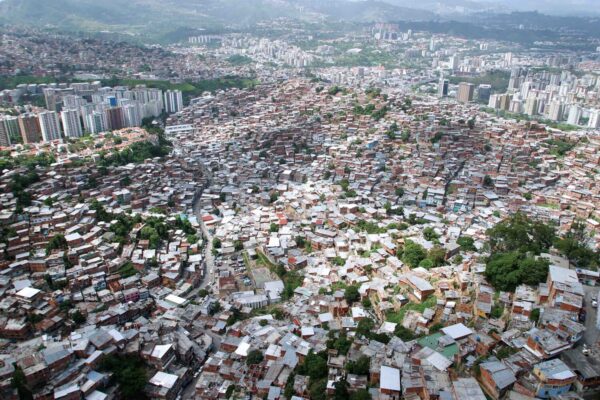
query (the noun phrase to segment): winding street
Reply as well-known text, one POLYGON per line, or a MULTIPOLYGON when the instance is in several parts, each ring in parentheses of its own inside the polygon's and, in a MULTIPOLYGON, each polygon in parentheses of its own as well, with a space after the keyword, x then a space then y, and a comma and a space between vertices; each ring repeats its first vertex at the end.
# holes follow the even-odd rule
POLYGON ((198 287, 197 290, 205 289, 206 287, 215 282, 215 270, 213 250, 213 237, 210 231, 202 219, 202 210, 200 207, 200 199, 204 190, 212 184, 212 172, 206 167, 202 166, 202 175, 207 178, 205 185, 199 191, 195 199, 193 206, 193 210, 202 231, 202 234, 205 241, 204 256, 204 273, 202 281, 198 287))

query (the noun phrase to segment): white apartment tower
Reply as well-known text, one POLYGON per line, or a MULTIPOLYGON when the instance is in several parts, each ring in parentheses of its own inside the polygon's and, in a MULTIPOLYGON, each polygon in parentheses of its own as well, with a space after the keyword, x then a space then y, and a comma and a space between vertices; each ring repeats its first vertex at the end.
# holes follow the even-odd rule
POLYGON ((18 118, 13 116, 4 116, 0 118, 0 146, 8 147, 13 144, 20 142, 20 132, 18 122, 18 118))
POLYGON ((59 139, 61 138, 61 132, 59 120, 58 115, 55 111, 47 111, 39 114, 38 116, 43 140, 47 142, 59 139))
POLYGON ((139 105, 136 103, 134 104, 127 104, 123 106, 123 110, 125 118, 125 125, 128 127, 133 127, 140 126, 142 118, 139 105))
POLYGON ((580 106, 576 105, 572 105, 569 110, 568 119, 567 118, 567 123, 571 125, 578 125, 582 115, 582 109, 580 106))
POLYGON ((594 109, 590 111, 590 115, 588 125, 588 127, 593 128, 600 128, 600 110, 596 109, 594 109))
POLYGON ((76 110, 66 110, 61 112, 61 118, 64 132, 66 137, 70 137, 74 138, 83 136, 83 132, 79 116, 79 112, 76 110))
POLYGON ((86 114, 84 117, 86 128, 90 133, 94 134, 106 131, 108 130, 108 124, 106 116, 104 112, 94 111, 89 114, 86 114))
POLYGON ((557 100, 553 100, 550 104, 548 114, 548 118, 555 121, 559 121, 562 119, 563 109, 563 104, 561 101, 557 100))
POLYGON ((164 94, 164 103, 165 111, 170 114, 178 112, 183 109, 183 101, 182 92, 179 90, 167 90, 164 94))

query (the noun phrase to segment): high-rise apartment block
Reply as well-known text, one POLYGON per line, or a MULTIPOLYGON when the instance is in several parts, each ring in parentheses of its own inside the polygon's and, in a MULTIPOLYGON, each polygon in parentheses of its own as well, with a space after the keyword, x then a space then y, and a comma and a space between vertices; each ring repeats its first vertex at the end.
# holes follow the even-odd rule
POLYGON ((460 82, 458 90, 457 99, 459 102, 466 103, 471 102, 473 99, 475 90, 475 86, 473 84, 465 82, 460 82))
POLYGON ((58 115, 55 111, 47 111, 39 114, 39 122, 43 139, 43 140, 48 142, 51 141, 56 140, 61 138, 61 132, 59 120, 58 115))
POLYGON ((83 132, 78 110, 66 110, 61 112, 61 118, 64 132, 66 137, 79 137, 83 136, 83 132))
POLYGON ((32 113, 24 114, 19 116, 19 127, 24 144, 31 143, 36 143, 42 141, 42 133, 38 116, 32 113))
POLYGON ((13 116, 4 116, 0 118, 0 146, 8 146, 21 142, 20 130, 19 129, 18 118, 13 116))
POLYGON ((184 107, 183 103, 183 99, 182 92, 178 90, 167 90, 164 94, 164 105, 166 113, 175 113, 181 111, 184 107))

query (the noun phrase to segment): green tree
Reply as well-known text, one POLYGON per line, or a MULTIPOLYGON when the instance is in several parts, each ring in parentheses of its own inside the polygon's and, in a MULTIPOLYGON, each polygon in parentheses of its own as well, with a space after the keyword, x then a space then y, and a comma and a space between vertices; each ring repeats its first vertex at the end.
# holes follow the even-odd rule
POLYGON ((338 256, 336 256, 332 261, 333 264, 339 266, 344 266, 345 264, 345 260, 342 258, 338 256))
POLYGON ((434 267, 438 267, 445 264, 446 254, 446 253, 445 249, 439 246, 436 246, 429 250, 427 258, 431 260, 434 267))
POLYGON ((310 400, 327 400, 327 378, 322 378, 320 379, 311 379, 310 382, 309 388, 310 400))
POLYGON ((476 249, 474 245, 474 239, 470 237, 466 236, 461 236, 457 239, 457 243, 460 247, 462 251, 475 251, 476 249))
POLYGON ((493 185, 493 181, 491 177, 489 175, 485 175, 484 177, 483 184, 484 186, 489 187, 493 185))
POLYGON ((71 316, 72 321, 76 324, 79 325, 85 323, 87 319, 86 318, 81 312, 81 311, 77 309, 71 316))
POLYGON ((101 371, 108 371, 112 372, 115 379, 119 386, 121 394, 125 398, 144 398, 143 390, 148 380, 145 363, 141 357, 134 355, 123 356, 117 355, 109 355, 104 358, 100 364, 101 371))
POLYGON ((537 259, 515 251, 507 253, 499 253, 492 255, 486 265, 485 276, 489 281, 497 290, 512 291, 520 284, 536 285, 546 280, 549 266, 548 260, 541 258, 537 259))
POLYGON ((423 231, 423 235, 426 240, 431 241, 437 240, 439 237, 439 236, 432 227, 425 227, 423 231))
POLYGON ((501 305, 494 305, 491 310, 490 316, 492 317, 490 318, 498 319, 503 316, 504 311, 504 307, 501 305))
POLYGON ((246 363, 248 366, 253 365, 259 364, 263 361, 264 357, 261 351, 259 350, 253 350, 248 353, 248 355, 246 359, 246 363))
MULTIPOLYGON (((241 312, 237 307, 233 307, 230 309, 231 313, 226 322, 228 327, 243 319, 243 317, 241 312)), ((220 305, 220 302, 215 303, 220 305)))
POLYGON ((48 255, 52 253, 52 251, 60 249, 65 251, 68 247, 68 245, 64 235, 60 234, 57 234, 51 238, 46 247, 46 254, 48 255))
POLYGON ((370 358, 362 354, 356 361, 349 361, 346 365, 346 369, 349 373, 359 375, 369 375, 370 369, 370 358))
POLYGON ((343 191, 348 191, 349 186, 349 182, 347 178, 343 178, 340 182, 340 185, 343 191))
POLYGON ((391 339, 390 336, 384 333, 371 332, 369 336, 369 339, 375 341, 385 344, 389 343, 391 339))
POLYGON ((370 400, 373 398, 372 397, 370 393, 367 389, 359 389, 356 391, 351 393, 349 399, 352 400, 370 400))
POLYGON ((128 261, 120 267, 118 271, 118 272, 122 278, 125 278, 130 277, 134 275, 138 272, 130 261, 128 261))
POLYGON ((298 248, 304 248, 306 244, 306 239, 302 236, 296 236, 295 238, 295 242, 298 248))
POLYGON ((518 351, 517 350, 513 348, 508 346, 505 346, 496 351, 496 354, 497 358, 501 360, 506 358, 516 353, 518 351))
POLYGON ((531 220, 522 213, 517 213, 506 219, 487 231, 490 247, 492 253, 503 253, 517 251, 523 253, 531 252, 538 254, 543 251, 547 251, 555 241, 556 235, 554 228, 541 222, 531 220))
POLYGON ((586 232, 585 224, 580 221, 575 221, 572 225, 569 231, 563 238, 558 239, 554 242, 554 246, 572 262, 577 268, 597 270, 600 265, 600 251, 594 252, 588 245, 589 237, 586 232))
POLYGON ((349 286, 345 289, 344 296, 348 304, 352 304, 360 299, 360 294, 358 290, 358 286, 354 285, 350 285, 352 286, 349 286))
POLYGON ((349 398, 348 385, 347 381, 343 378, 338 381, 334 383, 334 389, 333 400, 346 400, 349 398))
POLYGON ((327 377, 328 371, 327 363, 326 359, 326 355, 317 354, 312 351, 310 351, 306 357, 303 364, 304 370, 304 375, 308 375, 312 381, 327 377))
POLYGON ((26 377, 23 371, 20 366, 19 367, 15 362, 14 366, 14 370, 11 381, 11 386, 17 389, 18 395, 20 400, 32 400, 33 396, 31 391, 27 385, 26 377))
POLYGON ((129 186, 131 183, 132 182, 130 177, 128 176, 124 176, 120 181, 121 186, 124 187, 129 186))
POLYGON ((243 242, 240 240, 235 240, 234 243, 234 247, 235 251, 239 251, 243 250, 243 242))
MULTIPOLYGON (((211 304, 208 311, 211 316, 212 316, 220 312, 223 308, 220 302, 216 301, 212 303, 211 304)), ((236 308, 232 308, 232 315, 236 315, 236 311, 239 312, 236 308)), ((231 316, 230 316, 227 321, 228 325, 232 325, 230 324, 229 324, 231 316)))
POLYGON ((283 394, 286 399, 291 399, 295 392, 294 391, 294 383, 296 374, 293 371, 288 377, 286 383, 285 389, 283 394))
POLYGON ((416 243, 409 239, 407 239, 404 246, 402 257, 402 261, 408 265, 412 268, 416 268, 422 260, 426 258, 427 254, 425 249, 420 244, 416 243))
POLYGON ((542 311, 538 308, 534 308, 530 314, 529 319, 534 322, 536 323, 539 321, 540 315, 540 311, 542 311))
POLYGON ((157 249, 160 243, 160 236, 157 230, 153 227, 149 225, 146 225, 141 229, 140 234, 140 238, 143 240, 148 240, 149 242, 149 247, 152 249, 157 249))
POLYGON ((375 326, 375 322, 370 318, 363 318, 358 322, 356 332, 358 335, 363 336, 369 338, 375 326))
POLYGON ((327 342, 327 349, 333 349, 337 350, 339 354, 346 355, 351 346, 352 342, 348 338, 345 332, 340 332, 336 338, 333 331, 329 332, 334 336, 330 337, 327 342))
POLYGON ((401 339, 406 342, 410 341, 415 339, 416 336, 415 336, 414 332, 409 329, 406 328, 399 323, 398 323, 395 328, 394 332, 395 336, 399 337, 401 339))

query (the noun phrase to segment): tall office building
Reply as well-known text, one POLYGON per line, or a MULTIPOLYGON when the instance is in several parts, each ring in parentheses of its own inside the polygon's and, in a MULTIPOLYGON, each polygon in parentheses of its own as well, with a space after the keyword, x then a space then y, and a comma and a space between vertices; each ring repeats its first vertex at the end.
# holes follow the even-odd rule
POLYGON ((42 141, 42 134, 39 119, 37 115, 31 113, 19 115, 19 127, 22 139, 25 144, 30 143, 36 143, 42 141))
POLYGON ((473 100, 475 88, 473 84, 465 82, 460 82, 458 90, 457 99, 459 102, 466 103, 470 102, 473 100))
POLYGON ((183 108, 183 101, 182 92, 178 90, 167 90, 164 94, 164 101, 165 111, 168 113, 175 113, 181 111, 183 108))
POLYGON ((488 103, 491 95, 491 89, 492 89, 491 85, 487 84, 480 84, 478 88, 478 100, 484 103, 488 103))
POLYGON ((439 82, 438 87, 438 97, 440 98, 444 97, 448 95, 449 81, 448 79, 444 79, 443 76, 442 76, 439 82))
POLYGON ((13 116, 5 116, 0 118, 0 146, 9 146, 13 144, 20 143, 21 139, 19 127, 18 122, 18 118, 13 116))
POLYGON ((76 110, 66 110, 61 112, 61 118, 64 132, 66 137, 79 137, 83 136, 83 132, 79 115, 79 112, 76 110))
POLYGON ((51 141, 56 140, 61 138, 61 132, 59 120, 57 112, 52 111, 47 111, 39 114, 39 119, 42 136, 44 140, 48 142, 51 141))

